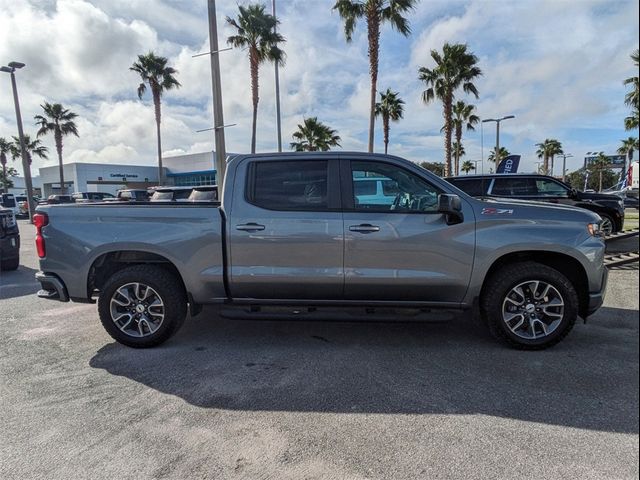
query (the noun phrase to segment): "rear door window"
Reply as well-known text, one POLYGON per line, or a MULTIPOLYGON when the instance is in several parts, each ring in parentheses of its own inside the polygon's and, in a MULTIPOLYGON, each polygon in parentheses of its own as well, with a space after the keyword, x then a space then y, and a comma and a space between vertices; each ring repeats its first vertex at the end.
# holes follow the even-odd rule
POLYGON ((475 179, 456 179, 458 178, 449 180, 452 184, 469 195, 476 197, 486 195, 487 188, 490 181, 489 179, 473 178, 475 179))
POLYGON ((247 194, 247 201, 259 207, 272 210, 290 210, 313 211, 328 209, 328 162, 324 160, 313 160, 297 161, 264 161, 251 163, 248 177, 247 194))
POLYGON ((535 196, 538 194, 535 180, 531 178, 505 177, 495 179, 491 194, 498 196, 535 196))

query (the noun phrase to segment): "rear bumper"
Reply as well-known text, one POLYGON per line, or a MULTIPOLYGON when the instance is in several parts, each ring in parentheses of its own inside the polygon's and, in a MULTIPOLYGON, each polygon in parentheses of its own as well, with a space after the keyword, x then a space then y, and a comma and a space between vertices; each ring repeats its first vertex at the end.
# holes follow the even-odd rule
POLYGON ((42 298, 67 302, 69 301, 69 296, 66 288, 63 282, 56 275, 42 272, 37 272, 35 275, 36 280, 41 284, 42 289, 37 292, 38 297, 42 298))
POLYGON ((586 311, 584 316, 585 318, 591 315, 597 311, 603 304, 606 292, 607 283, 608 279, 608 270, 605 267, 601 284, 601 289, 597 292, 590 292, 586 311))

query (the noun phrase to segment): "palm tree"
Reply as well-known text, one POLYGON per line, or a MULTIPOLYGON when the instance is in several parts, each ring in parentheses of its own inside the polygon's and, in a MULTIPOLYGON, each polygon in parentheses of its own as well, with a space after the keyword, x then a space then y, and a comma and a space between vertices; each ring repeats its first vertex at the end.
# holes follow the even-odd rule
POLYGON ((45 135, 49 133, 53 133, 58 156, 61 193, 65 193, 62 151, 63 145, 62 141, 63 137, 72 134, 78 137, 77 127, 74 120, 78 115, 65 108, 59 103, 53 104, 46 102, 40 107, 44 110, 44 115, 37 115, 33 118, 40 127, 37 133, 37 137, 45 135))
MULTIPOLYGON (((625 95, 625 104, 631 107, 632 111, 631 115, 625 118, 625 130, 637 130, 640 124, 640 81, 638 76, 626 78, 623 84, 632 86, 632 90, 625 95)), ((637 48, 631 55, 631 57, 634 62, 636 71, 638 70, 640 63, 640 53, 637 48)))
POLYGON ((474 95, 478 99, 478 91, 473 82, 477 78, 483 74, 477 65, 478 59, 473 53, 467 51, 467 44, 453 44, 445 43, 442 54, 435 50, 431 50, 431 56, 437 65, 432 69, 424 67, 419 68, 419 79, 424 82, 428 88, 422 92, 422 100, 427 104, 438 98, 443 104, 443 108, 445 139, 445 177, 451 173, 451 145, 453 125, 453 118, 452 113, 455 94, 457 89, 462 88, 465 93, 474 95))
POLYGON ((603 181, 603 174, 604 170, 608 167, 609 163, 609 159, 603 152, 599 152, 598 156, 594 159, 590 166, 599 173, 599 190, 597 191, 602 191, 603 181))
POLYGON ((371 80, 370 93, 370 111, 368 151, 372 154, 374 146, 375 111, 379 55, 380 30, 383 23, 389 22, 391 27, 403 35, 408 36, 411 32, 408 20, 402 15, 412 11, 418 0, 337 0, 332 10, 337 10, 340 16, 344 21, 344 29, 347 42, 351 42, 357 19, 365 19, 367 24, 369 67, 371 80))
POLYGON ((462 163, 461 170, 467 174, 471 171, 475 170, 475 164, 472 162, 468 160, 462 163))
POLYGON ((11 152, 11 143, 4 138, 0 137, 0 164, 2 165, 3 183, 3 190, 8 193, 7 174, 7 154, 11 152))
POLYGON ((496 170, 501 160, 502 161, 505 158, 510 155, 510 152, 504 147, 499 147, 498 154, 497 156, 495 152, 495 146, 494 149, 490 151, 488 158, 488 162, 489 161, 495 162, 496 166, 496 170))
POLYGON ((621 146, 617 149, 617 153, 626 157, 624 169, 622 173, 622 178, 625 178, 629 167, 633 161, 633 156, 634 150, 639 150, 640 145, 638 138, 634 137, 629 137, 626 139, 621 140, 621 146))
MULTIPOLYGON (((478 116, 474 114, 475 106, 467 104, 463 101, 457 101, 452 109, 453 115, 453 124, 455 132, 456 143, 461 145, 463 127, 466 125, 467 131, 474 131, 474 126, 481 120, 478 116)), ((453 150, 454 158, 454 169, 455 175, 459 175, 459 162, 461 155, 457 155, 455 149, 453 150)))
POLYGON ((390 127, 389 125, 390 121, 399 121, 403 116, 403 106, 405 102, 398 96, 399 92, 392 92, 391 89, 387 89, 386 92, 380 92, 381 101, 375 104, 375 116, 381 116, 383 121, 383 128, 385 151, 386 155, 388 151, 389 135, 390 127))
POLYGON ((458 160, 466 154, 463 143, 453 142, 452 146, 452 150, 454 157, 458 159, 458 160))
POLYGON ((556 139, 545 139, 544 142, 536 144, 538 148, 536 153, 537 157, 543 159, 543 169, 545 174, 549 174, 553 175, 554 161, 555 155, 563 154, 562 144, 556 139), (549 170, 549 160, 551 160, 551 167, 549 170))
POLYGON ((138 61, 133 63, 129 70, 137 72, 143 81, 138 85, 137 93, 140 100, 146 90, 148 85, 151 91, 154 105, 157 135, 158 174, 159 184, 162 185, 164 176, 162 164, 161 132, 160 128, 161 118, 161 98, 164 92, 181 86, 175 77, 178 72, 174 68, 167 66, 168 59, 164 57, 156 56, 152 51, 144 55, 138 55, 138 61))
POLYGON ((640 125, 640 109, 633 107, 632 111, 630 116, 625 117, 624 122, 626 131, 633 130, 637 130, 640 125))
MULTIPOLYGON (((36 156, 43 159, 47 159, 48 148, 41 144, 41 140, 37 139, 31 140, 30 134, 23 134, 25 148, 29 166, 31 165, 33 156, 36 156)), ((21 158, 20 138, 13 136, 13 140, 10 145, 12 160, 15 161, 21 158)))
POLYGON ((290 144, 291 148, 296 151, 328 151, 333 146, 340 146, 341 137, 336 134, 336 130, 332 129, 328 126, 318 121, 317 117, 304 118, 303 124, 298 124, 298 130, 291 135, 295 141, 290 144))
MULTIPOLYGON (((638 76, 625 79, 624 84, 632 86, 632 90, 625 95, 625 104, 631 107, 636 109, 640 108, 640 81, 638 76)), ((640 53, 637 48, 631 55, 631 57, 634 62, 637 71, 639 67, 640 63, 640 53)))
POLYGON ((275 29, 279 22, 274 16, 265 12, 265 5, 255 4, 245 7, 238 5, 239 13, 237 19, 226 16, 226 23, 235 28, 237 34, 227 37, 227 43, 237 48, 247 49, 249 58, 251 82, 253 113, 251 147, 251 153, 255 153, 256 145, 257 114, 259 98, 259 65, 268 61, 284 65, 285 52, 277 45, 286 41, 275 29))

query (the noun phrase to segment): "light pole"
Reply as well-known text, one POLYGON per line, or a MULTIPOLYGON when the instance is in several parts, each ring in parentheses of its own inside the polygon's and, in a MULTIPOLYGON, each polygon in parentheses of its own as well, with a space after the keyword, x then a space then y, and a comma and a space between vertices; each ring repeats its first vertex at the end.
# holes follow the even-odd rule
POLYGON ((212 83, 214 126, 215 149, 216 157, 216 182, 221 190, 223 185, 226 168, 226 154, 224 124, 221 85, 218 42, 217 29, 217 22, 215 0, 208 0, 208 18, 209 22, 210 56, 212 83))
MULTIPOLYGON (((276 114, 277 136, 278 152, 282 152, 282 142, 281 123, 280 100, 279 72, 279 66, 277 61, 274 62, 275 68, 275 85, 276 107, 276 114)), ((276 0, 272 0, 272 14, 275 20, 277 19, 276 14, 276 0)), ((274 27, 274 34, 277 30, 277 22, 274 27)))
POLYGON ((562 179, 563 183, 565 181, 566 171, 566 159, 569 158, 573 157, 573 155, 569 153, 570 154, 562 154, 563 159, 562 168, 562 179))
POLYGON ((500 131, 500 122, 504 120, 516 118, 514 115, 509 115, 496 119, 490 118, 482 120, 482 123, 491 122, 496 122, 496 144, 495 148, 494 155, 496 159, 496 167, 501 159, 499 158, 500 140, 499 142, 500 131))
POLYGON ((474 170, 477 174, 477 164, 480 163, 482 164, 483 160, 482 159, 480 160, 473 161, 475 167, 474 170))
POLYGON ((16 116, 22 161, 25 180, 25 184, 27 192, 27 201, 29 217, 30 221, 33 222, 33 191, 31 173, 28 155, 26 148, 22 123, 16 82, 15 77, 15 70, 23 68, 25 65, 24 63, 12 61, 6 66, 0 67, 0 71, 10 74, 13 93, 16 116))

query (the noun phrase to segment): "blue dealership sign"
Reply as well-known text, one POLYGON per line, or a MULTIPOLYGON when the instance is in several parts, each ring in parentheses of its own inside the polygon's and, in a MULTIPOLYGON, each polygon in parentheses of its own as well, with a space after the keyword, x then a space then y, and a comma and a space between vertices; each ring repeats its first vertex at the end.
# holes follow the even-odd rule
POLYGON ((517 173, 518 168, 521 156, 519 155, 509 155, 502 160, 498 166, 496 173, 517 173))

